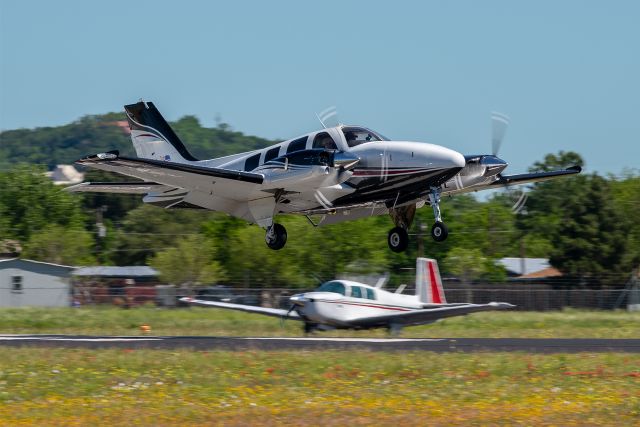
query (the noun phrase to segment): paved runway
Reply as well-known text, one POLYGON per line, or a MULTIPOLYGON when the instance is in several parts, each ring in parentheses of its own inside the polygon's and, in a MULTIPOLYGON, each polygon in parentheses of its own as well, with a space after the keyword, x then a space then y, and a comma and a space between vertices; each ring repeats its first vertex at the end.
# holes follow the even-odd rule
POLYGON ((0 346, 26 346, 72 348, 118 348, 141 349, 166 349, 189 348, 200 350, 323 350, 331 349, 346 350, 362 349, 376 351, 421 351, 444 352, 503 352, 515 351, 537 353, 619 352, 640 353, 640 339, 571 339, 457 338, 436 339, 388 338, 377 339, 365 338, 334 338, 317 336, 313 337, 287 338, 242 337, 174 336, 91 336, 69 335, 0 335, 0 346))

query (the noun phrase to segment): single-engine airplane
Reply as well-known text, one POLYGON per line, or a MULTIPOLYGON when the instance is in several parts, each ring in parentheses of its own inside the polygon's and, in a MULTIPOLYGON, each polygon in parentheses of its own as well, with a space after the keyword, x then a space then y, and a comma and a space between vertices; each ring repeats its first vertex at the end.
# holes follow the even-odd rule
POLYGON ((396 226, 388 232, 388 243, 391 251, 400 252, 406 249, 409 241, 408 232, 417 209, 429 203, 436 218, 430 233, 435 241, 447 239, 448 230, 442 219, 440 208, 441 196, 541 181, 579 173, 581 167, 575 166, 564 170, 514 175, 501 175, 508 164, 496 155, 508 123, 506 116, 494 114, 493 155, 465 155, 442 146, 421 142, 393 141, 365 127, 340 125, 313 132, 261 149, 208 160, 199 160, 192 156, 152 102, 141 102, 124 106, 137 158, 124 157, 113 151, 89 156, 77 161, 79 165, 117 173, 142 180, 137 182, 86 182, 66 188, 72 192, 100 192, 144 194, 143 201, 164 208, 194 208, 221 211, 257 224, 267 230, 265 238, 268 247, 275 250, 283 248, 287 240, 287 230, 273 219, 280 214, 304 214, 313 225, 325 225, 375 215, 389 214, 396 226))
POLYGON ((348 280, 332 280, 324 283, 314 291, 293 295, 289 299, 292 305, 289 310, 204 300, 187 297, 181 298, 181 301, 189 304, 248 312, 304 322, 304 331, 308 333, 317 330, 387 328, 391 334, 398 334, 403 327, 432 323, 439 319, 478 312, 513 308, 514 306, 505 302, 491 302, 487 304, 457 303, 447 303, 437 263, 434 259, 418 258, 416 264, 416 295, 402 295, 403 285, 394 292, 386 291, 380 288, 348 280))

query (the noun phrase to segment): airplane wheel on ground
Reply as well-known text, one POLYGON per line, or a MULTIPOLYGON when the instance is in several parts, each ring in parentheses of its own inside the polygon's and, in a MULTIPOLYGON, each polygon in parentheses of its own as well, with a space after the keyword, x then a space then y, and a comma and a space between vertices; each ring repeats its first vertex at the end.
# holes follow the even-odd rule
POLYGON ((406 249, 408 245, 409 239, 407 231, 403 228, 399 227, 394 227, 388 234, 388 244, 390 249, 395 252, 402 252, 406 249))
POLYGON ((265 236, 265 240, 267 245, 270 249, 277 250, 281 249, 285 246, 287 239, 287 233, 285 227, 280 224, 275 223, 270 227, 268 228, 265 236))
POLYGON ((446 239, 448 235, 448 229, 447 227, 444 223, 440 222, 436 222, 433 226, 431 230, 431 234, 433 239, 438 242, 443 242, 441 241, 447 240, 446 239))

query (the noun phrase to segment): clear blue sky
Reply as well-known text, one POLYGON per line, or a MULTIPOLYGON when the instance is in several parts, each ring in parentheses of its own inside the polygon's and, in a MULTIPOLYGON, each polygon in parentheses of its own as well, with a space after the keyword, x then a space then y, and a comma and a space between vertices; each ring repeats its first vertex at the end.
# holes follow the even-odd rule
POLYGON ((337 105, 342 122, 364 124, 393 138, 434 142, 468 153, 490 152, 490 111, 507 113, 512 120, 500 156, 511 163, 510 172, 521 171, 547 153, 574 149, 586 158, 588 170, 618 174, 625 167, 640 167, 640 1, 537 0, 533 1, 276 1, 64 1, 0 0, 0 129, 65 124, 86 114, 120 111, 123 104, 143 99, 153 101, 170 121, 191 113, 199 117, 205 126, 214 126, 216 114, 239 131, 270 138, 288 138, 319 127, 314 114, 331 105, 337 105))

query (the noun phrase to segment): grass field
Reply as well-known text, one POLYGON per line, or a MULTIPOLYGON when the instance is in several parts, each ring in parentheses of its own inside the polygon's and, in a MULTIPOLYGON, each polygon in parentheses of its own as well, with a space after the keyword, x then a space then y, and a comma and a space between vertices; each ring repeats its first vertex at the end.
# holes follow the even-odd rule
MULTIPOLYGON (((80 308, 32 308, 0 309, 0 333, 102 334, 107 335, 139 335, 141 324, 149 324, 152 334, 167 335, 286 336, 302 336, 300 322, 288 320, 282 325, 279 319, 252 314, 205 308, 173 309, 160 309, 152 307, 142 307, 127 310, 113 307, 84 307, 80 308)), ((467 316, 447 319, 430 325, 405 328, 402 333, 402 337, 487 337, 570 338, 640 338, 640 312, 630 313, 623 311, 585 311, 569 310, 560 312, 523 312, 509 311, 480 313, 467 316)), ((369 331, 346 331, 322 332, 322 336, 386 336, 386 330, 369 331)))
MULTIPOLYGON (((0 425, 396 425, 400 423, 416 425, 638 425, 640 421, 640 355, 614 353, 533 355, 522 353, 393 353, 358 351, 240 352, 173 350, 0 348, 0 425)), ((201 308, 166 310, 147 307, 126 310, 109 307, 86 307, 78 309, 0 309, 0 333, 46 333, 138 335, 142 324, 150 324, 153 334, 174 335, 301 336, 299 322, 287 321, 283 330, 278 319, 227 311, 201 308)), ((482 313, 404 330, 403 336, 428 337, 601 337, 640 338, 638 313, 565 311, 542 313, 510 312, 482 313)), ((321 335, 386 336, 384 331, 340 331, 321 335)))
POLYGON ((640 421, 640 357, 636 355, 608 354, 553 355, 501 354, 459 354, 352 352, 213 352, 146 350, 108 350, 13 348, 0 348, 0 419, 3 425, 276 425, 468 425, 638 425, 640 421))

